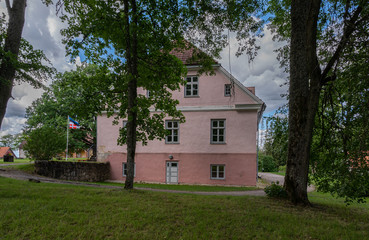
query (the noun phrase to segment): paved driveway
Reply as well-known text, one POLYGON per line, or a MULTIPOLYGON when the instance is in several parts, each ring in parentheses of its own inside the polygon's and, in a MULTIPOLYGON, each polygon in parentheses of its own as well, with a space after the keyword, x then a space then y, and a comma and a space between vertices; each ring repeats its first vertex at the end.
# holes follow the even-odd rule
MULTIPOLYGON (((279 183, 279 185, 283 186, 284 182, 284 176, 279 175, 271 173, 265 172, 259 172, 258 175, 263 179, 269 183, 275 182, 274 183, 280 182, 279 183)), ((310 192, 311 192, 315 190, 315 187, 313 185, 309 185, 307 191, 310 192)))

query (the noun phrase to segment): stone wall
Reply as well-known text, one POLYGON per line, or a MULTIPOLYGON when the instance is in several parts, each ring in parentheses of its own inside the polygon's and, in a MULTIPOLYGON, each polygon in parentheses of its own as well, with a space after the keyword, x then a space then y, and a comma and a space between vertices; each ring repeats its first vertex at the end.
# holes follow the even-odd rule
POLYGON ((110 179, 110 166, 108 162, 104 163, 98 162, 70 162, 56 161, 52 161, 37 160, 35 163, 35 172, 40 175, 53 178, 65 180, 79 181, 98 182, 104 181, 110 179))

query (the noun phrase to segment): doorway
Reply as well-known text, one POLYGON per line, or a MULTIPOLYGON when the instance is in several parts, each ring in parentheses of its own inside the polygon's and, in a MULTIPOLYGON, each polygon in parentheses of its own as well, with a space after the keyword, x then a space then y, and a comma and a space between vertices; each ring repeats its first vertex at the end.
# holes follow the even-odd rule
POLYGON ((178 183, 178 162, 166 162, 166 183, 173 184, 174 184, 178 183))

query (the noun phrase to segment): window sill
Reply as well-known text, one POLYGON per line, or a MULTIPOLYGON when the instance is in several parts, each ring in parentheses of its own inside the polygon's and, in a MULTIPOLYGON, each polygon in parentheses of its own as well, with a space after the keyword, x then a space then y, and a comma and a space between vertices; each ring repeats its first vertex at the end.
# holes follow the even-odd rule
POLYGON ((211 142, 210 144, 213 145, 226 145, 226 142, 222 143, 211 142))
POLYGON ((201 96, 184 96, 184 98, 199 98, 201 96))

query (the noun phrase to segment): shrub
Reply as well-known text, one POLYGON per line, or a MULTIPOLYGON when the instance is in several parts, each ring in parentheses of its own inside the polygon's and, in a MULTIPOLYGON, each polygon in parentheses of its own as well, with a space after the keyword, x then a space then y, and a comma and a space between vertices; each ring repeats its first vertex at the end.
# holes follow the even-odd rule
POLYGON ((59 153, 64 152, 66 145, 66 137, 65 133, 57 130, 56 128, 48 126, 43 126, 43 127, 33 130, 26 136, 26 143, 24 149, 27 153, 32 159, 41 160, 50 160, 59 153))
POLYGON ((260 161, 259 167, 261 164, 261 170, 264 172, 274 172, 278 171, 278 167, 273 157, 268 155, 260 154, 259 157, 259 163, 260 161))
POLYGON ((287 193, 282 186, 278 185, 279 182, 275 183, 274 182, 269 186, 264 189, 264 190, 267 196, 273 198, 287 198, 287 193))

